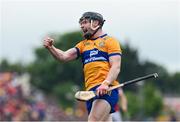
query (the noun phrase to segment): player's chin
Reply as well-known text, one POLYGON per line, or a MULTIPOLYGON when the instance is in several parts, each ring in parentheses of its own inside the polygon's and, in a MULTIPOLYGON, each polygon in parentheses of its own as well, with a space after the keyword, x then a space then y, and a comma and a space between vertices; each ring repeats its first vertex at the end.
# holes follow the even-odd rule
POLYGON ((83 36, 86 37, 90 34, 87 30, 86 32, 83 32, 83 36))
POLYGON ((82 29, 82 34, 85 35, 89 32, 87 31, 83 31, 82 29))

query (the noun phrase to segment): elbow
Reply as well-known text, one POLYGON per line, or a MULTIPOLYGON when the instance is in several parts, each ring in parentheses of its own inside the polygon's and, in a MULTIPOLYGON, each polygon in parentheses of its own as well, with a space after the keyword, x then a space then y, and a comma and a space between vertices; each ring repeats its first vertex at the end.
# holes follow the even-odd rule
POLYGON ((55 56, 55 59, 61 62, 67 62, 68 59, 67 58, 64 54, 63 55, 59 55, 55 56))
POLYGON ((68 59, 64 58, 62 62, 66 63, 67 61, 68 63, 68 59))
POLYGON ((61 60, 61 61, 65 63, 69 61, 69 60, 68 56, 64 54, 61 60))
POLYGON ((120 72, 120 67, 118 67, 117 70, 117 74, 121 73, 120 72))
POLYGON ((120 73, 120 68, 121 66, 119 64, 115 64, 110 67, 117 73, 115 74, 118 74, 120 73))
POLYGON ((60 62, 66 62, 64 59, 56 57, 56 60, 60 62))
POLYGON ((119 65, 115 65, 111 67, 113 69, 114 73, 118 75, 120 72, 120 66, 119 65))
POLYGON ((57 59, 61 62, 65 63, 68 62, 68 59, 64 57, 62 58, 57 59))
POLYGON ((116 65, 116 68, 115 68, 118 74, 119 74, 121 70, 119 69, 121 69, 120 65, 116 65))

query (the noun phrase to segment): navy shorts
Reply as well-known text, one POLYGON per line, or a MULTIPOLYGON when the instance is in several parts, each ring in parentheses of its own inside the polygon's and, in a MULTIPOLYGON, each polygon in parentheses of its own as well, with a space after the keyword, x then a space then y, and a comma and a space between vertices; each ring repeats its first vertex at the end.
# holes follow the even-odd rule
MULTIPOLYGON (((112 90, 110 94, 106 94, 102 96, 96 96, 88 101, 86 102, 86 106, 88 111, 88 115, 90 113, 92 106, 93 101, 97 99, 103 99, 107 101, 110 105, 111 106, 111 110, 110 113, 114 113, 116 111, 114 110, 116 103, 117 105, 118 99, 118 91, 119 90, 115 89, 113 90, 112 90)), ((96 88, 100 85, 96 86, 90 89, 89 91, 96 91, 96 88)))

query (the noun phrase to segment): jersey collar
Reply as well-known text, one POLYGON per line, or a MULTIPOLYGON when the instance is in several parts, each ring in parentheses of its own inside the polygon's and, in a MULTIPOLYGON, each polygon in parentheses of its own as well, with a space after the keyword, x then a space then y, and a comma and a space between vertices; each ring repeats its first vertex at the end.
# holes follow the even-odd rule
POLYGON ((99 38, 102 38, 108 35, 106 34, 104 34, 98 37, 90 39, 92 40, 95 40, 99 38))

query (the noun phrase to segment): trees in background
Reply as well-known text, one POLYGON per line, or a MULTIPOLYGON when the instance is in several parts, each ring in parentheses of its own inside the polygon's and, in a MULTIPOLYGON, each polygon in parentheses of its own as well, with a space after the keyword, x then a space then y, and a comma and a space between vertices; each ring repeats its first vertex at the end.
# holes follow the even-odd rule
POLYGON ((20 74, 26 72, 26 66, 24 65, 20 62, 19 62, 12 64, 9 62, 7 61, 9 60, 4 59, 2 61, 1 59, 0 66, 0 72, 5 72, 3 71, 8 72, 15 72, 20 74))
MULTIPOLYGON (((163 94, 170 93, 175 93, 180 92, 180 73, 176 73, 170 75, 164 67, 160 65, 150 61, 143 60, 139 58, 138 50, 130 46, 127 42, 125 45, 121 45, 123 50, 121 72, 118 78, 119 81, 122 82, 148 74, 156 72, 159 74, 159 78, 155 80, 151 79, 140 86, 136 84, 125 87, 124 89, 127 95, 129 108, 129 113, 132 117, 139 116, 143 115, 148 117, 149 116, 153 117, 161 112, 162 104, 161 92, 163 94), (137 116, 137 111, 141 111, 142 112, 137 116)), ((53 58, 50 54, 45 48, 41 46, 41 47, 35 49, 35 60, 31 63, 26 66, 21 65, 21 63, 14 64, 10 64, 7 60, 2 60, 0 66, 0 71, 15 71, 21 73, 27 71, 31 74, 31 83, 36 87, 43 90, 47 94, 53 95, 57 97, 61 106, 65 107, 74 105, 74 100, 73 95, 76 89, 82 89, 84 84, 83 79, 83 69, 80 58, 76 61, 72 61, 67 63, 59 62, 53 58)), ((70 33, 51 35, 55 40, 55 46, 60 49, 65 50, 75 46, 82 38, 80 31, 70 32, 70 33)))

